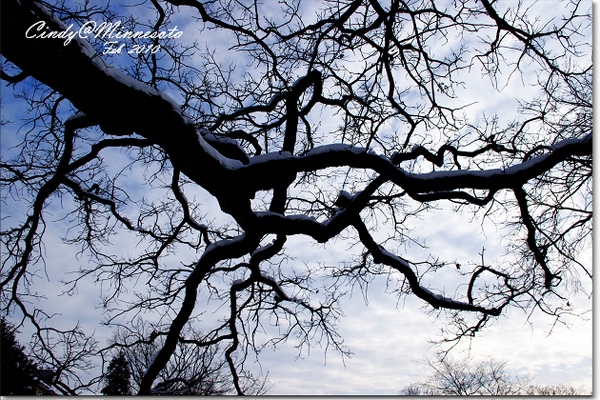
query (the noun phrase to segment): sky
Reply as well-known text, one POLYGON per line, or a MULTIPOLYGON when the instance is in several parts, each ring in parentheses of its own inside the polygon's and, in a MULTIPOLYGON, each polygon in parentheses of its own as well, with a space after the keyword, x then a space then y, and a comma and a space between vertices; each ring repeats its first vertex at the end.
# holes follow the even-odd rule
MULTIPOLYGON (((325 360, 322 353, 317 350, 312 352, 311 357, 296 359, 296 352, 282 348, 270 354, 261 354, 262 366, 271 371, 269 376, 274 385, 271 393, 282 394, 310 393, 315 394, 396 394, 405 386, 424 379, 430 371, 420 362, 426 358, 435 359, 437 347, 431 343, 439 340, 443 322, 423 311, 424 305, 418 298, 410 297, 399 304, 395 296, 385 293, 385 283, 382 278, 373 283, 368 293, 368 307, 360 291, 343 303, 346 317, 340 322, 340 331, 348 346, 354 353, 353 357, 344 359, 332 353, 325 360), (308 379, 297 380, 298 371, 308 379), (282 364, 289 365, 281 369, 282 364)), ((449 354, 456 359, 469 357, 475 362, 490 358, 507 361, 507 369, 510 373, 535 377, 535 382, 541 384, 570 384, 591 390, 592 342, 592 327, 591 316, 567 318, 570 326, 556 325, 550 334, 552 321, 544 315, 535 314, 528 320, 524 313, 512 310, 475 338, 462 343, 449 354)), ((576 299, 584 308, 590 306, 587 297, 576 299)), ((327 258, 328 254, 324 254, 320 259, 327 258)))
MULTIPOLYGON (((379 276, 371 283, 366 296, 357 288, 341 302, 344 314, 339 323, 339 332, 353 356, 344 357, 332 350, 326 352, 318 345, 300 357, 293 341, 280 345, 275 349, 264 349, 259 355, 260 366, 255 364, 254 371, 268 372, 272 395, 309 394, 321 395, 398 394, 403 387, 424 379, 431 371, 421 362, 427 358, 434 359, 438 348, 432 343, 440 340, 443 321, 428 313, 424 302, 412 296, 398 301, 397 297, 387 292, 385 279, 379 276)), ((514 375, 526 375, 534 377, 537 384, 570 384, 592 391, 592 322, 590 313, 577 317, 564 317, 566 324, 553 325, 554 319, 538 312, 529 317, 521 311, 510 310, 474 338, 461 343, 449 353, 455 359, 470 357, 474 363, 489 358, 507 362, 507 371, 514 375)), ((84 281, 78 288, 77 295, 62 294, 62 288, 52 270, 57 266, 73 264, 74 260, 85 262, 81 257, 77 257, 73 248, 56 240, 63 233, 53 224, 48 232, 46 250, 49 263, 46 309, 62 314, 65 328, 76 320, 86 329, 96 330, 97 341, 109 340, 111 334, 97 323, 106 316, 99 307, 98 291, 92 282, 84 281)), ((345 245, 338 243, 325 246, 295 236, 290 241, 290 258, 310 263, 334 264, 337 260, 344 259, 345 245)), ((452 222, 448 221, 431 235, 432 240, 455 242, 447 233, 452 222)), ((582 294, 568 298, 577 309, 586 310, 592 305, 586 295, 582 294)), ((136 246, 134 237, 126 241, 121 235, 117 242, 122 251, 136 246)), ((475 240, 470 250, 477 252, 479 243, 475 240)), ((23 334, 21 343, 26 343, 27 334, 23 334)), ((60 211, 56 210, 56 217, 60 217, 60 211)), ((453 238, 462 239, 460 233, 453 238)), ((589 253, 581 257, 592 257, 589 253)))
MULTIPOLYGON (((387 290, 385 278, 379 277, 373 280, 366 296, 357 289, 342 302, 344 314, 339 323, 339 331, 354 356, 342 358, 337 352, 316 347, 299 357, 293 343, 281 344, 276 350, 266 349, 260 353, 260 368, 268 374, 271 385, 270 394, 398 394, 405 386, 424 379, 430 371, 422 362, 425 358, 434 358, 437 348, 432 342, 439 340, 445 322, 428 313, 424 302, 412 296, 399 300, 387 290)), ((581 316, 564 317, 567 325, 554 324, 554 319, 539 312, 529 315, 517 310, 510 310, 473 339, 461 342, 450 354, 456 358, 471 357, 474 362, 488 357, 507 362, 508 372, 533 376, 538 384, 567 384, 583 387, 585 392, 592 391, 592 313, 587 311, 581 316)), ((62 314, 59 320, 66 327, 77 321, 85 328, 96 332, 98 341, 105 343, 112 334, 97 322, 106 317, 99 306, 98 287, 91 281, 83 281, 75 294, 65 294, 59 280, 64 278, 53 272, 88 262, 77 251, 59 240, 64 233, 62 205, 55 201, 50 208, 56 222, 48 226, 45 250, 48 262, 45 269, 40 265, 39 280, 47 297, 44 301, 48 310, 62 314)), ((443 258, 474 260, 484 246, 489 257, 502 256, 502 249, 493 245, 503 241, 503 233, 487 226, 483 231, 477 223, 467 224, 464 217, 443 213, 430 215, 416 226, 419 235, 443 258)), ((339 240, 324 246, 302 238, 289 239, 290 263, 300 259, 311 265, 329 265, 347 257, 347 244, 339 240)), ((497 96, 488 103, 474 106, 474 113, 491 105, 502 108, 515 107, 510 101, 521 88, 518 82, 512 82, 515 86, 503 92, 503 97, 497 96)), ((140 244, 134 235, 122 234, 115 243, 114 250, 120 252, 134 251, 140 244)), ((582 292, 569 297, 571 304, 581 312, 589 310, 592 304, 588 296, 582 292)), ((11 204, 2 208, 2 217, 18 216, 23 213, 23 205, 11 204)), ((19 109, 3 94, 3 112, 5 116, 18 115, 19 109)), ((4 158, 14 137, 8 129, 2 136, 1 146, 4 158)), ((27 342, 28 332, 25 327, 19 337, 22 344, 27 342)), ((591 264, 591 248, 580 256, 591 264)), ((409 248, 411 255, 418 257, 418 248, 409 248)), ((188 33, 192 29, 181 25, 181 30, 188 33)), ((456 276, 448 276, 450 286, 456 276)), ((230 44, 222 36, 223 46, 230 44)), ((111 161, 117 162, 117 154, 111 161)), ((217 207, 209 203, 207 207, 217 207)))

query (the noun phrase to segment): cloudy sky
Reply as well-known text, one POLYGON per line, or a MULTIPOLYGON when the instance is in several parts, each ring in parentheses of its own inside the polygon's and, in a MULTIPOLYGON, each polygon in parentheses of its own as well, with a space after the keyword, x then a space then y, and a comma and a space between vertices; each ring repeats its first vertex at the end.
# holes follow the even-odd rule
MULTIPOLYGON (((276 350, 266 349, 259 354, 260 366, 263 372, 268 372, 272 387, 269 394, 397 394, 403 387, 425 378, 430 370, 420 362, 427 358, 434 359, 438 347, 432 343, 440 340, 444 322, 430 314, 423 301, 411 296, 400 301, 387 290, 385 277, 378 277, 370 284, 366 298, 358 288, 342 302, 344 314, 339 323, 339 332, 354 355, 342 358, 339 353, 316 346, 309 353, 303 352, 300 358, 293 342, 279 345, 276 350)), ((591 313, 564 318, 562 323, 554 324, 554 319, 538 311, 529 317, 522 311, 510 310, 473 339, 463 341, 450 353, 453 358, 469 357, 475 362, 490 358, 507 361, 507 370, 513 374, 533 376, 538 384, 571 384, 592 391, 592 326, 591 313)), ((47 278, 41 274, 41 282, 46 281, 43 292, 47 294, 46 309, 63 315, 58 319, 65 328, 76 321, 91 331, 95 329, 98 341, 108 340, 111 333, 98 323, 106 316, 99 307, 98 289, 93 282, 84 281, 73 295, 62 294, 64 289, 53 271, 62 266, 66 267, 85 262, 74 249, 54 239, 63 235, 60 225, 52 225, 47 234, 49 239, 46 246, 49 273, 47 278)), ((443 222, 432 218, 429 239, 434 242, 459 243, 464 253, 479 252, 484 241, 488 247, 495 240, 486 240, 482 234, 473 239, 473 231, 469 232, 463 221, 457 221, 463 228, 457 232, 450 218, 443 222)), ((292 238, 296 244, 289 256, 308 263, 331 265, 344 258, 345 247, 342 243, 325 246, 299 238, 292 238)), ((591 300, 583 292, 568 298, 575 310, 582 312, 591 308, 591 300)), ((120 235, 118 252, 137 247, 136 239, 125 240, 120 235)), ((591 260, 591 248, 582 258, 591 260)), ((23 332, 22 343, 26 342, 27 333, 23 332)), ((60 211, 56 210, 56 217, 60 217, 60 211)))
MULTIPOLYGON (((283 347, 276 352, 261 354, 263 367, 270 370, 270 378, 274 385, 271 392, 281 394, 303 393, 326 394, 397 394, 401 388, 413 382, 421 380, 430 372, 421 362, 425 357, 434 359, 437 348, 431 343, 439 340, 443 322, 425 312, 423 302, 412 297, 399 304, 393 295, 385 293, 385 282, 383 278, 372 283, 368 296, 368 307, 360 291, 344 303, 345 316, 340 325, 340 331, 355 356, 343 359, 332 352, 326 359, 317 348, 308 358, 296 359, 297 352, 283 347), (307 377, 299 380, 298 376, 307 377)), ((475 362, 488 358, 507 361, 507 370, 514 374, 535 376, 537 384, 571 384, 591 390, 592 380, 592 321, 589 313, 582 317, 565 318, 569 326, 560 324, 553 326, 553 320, 544 315, 535 314, 529 318, 522 312, 512 310, 473 339, 463 342, 450 353, 453 358, 471 357, 475 362)), ((586 295, 571 298, 582 309, 589 309, 591 305, 586 295)), ((326 259, 329 253, 321 256, 326 259)))
MULTIPOLYGON (((366 295, 359 290, 348 294, 342 303, 344 314, 339 323, 339 331, 354 356, 343 358, 334 351, 326 351, 318 346, 300 356, 292 343, 280 344, 276 350, 264 349, 259 356, 262 369, 269 374, 273 394, 397 394, 403 387, 425 378, 430 371, 421 363, 425 357, 434 358, 437 347, 432 343, 440 339, 444 321, 429 313, 424 303, 413 297, 399 299, 386 288, 385 277, 373 279, 366 295)), ((587 393, 592 390, 592 344, 591 285, 588 281, 582 291, 573 294, 569 301, 578 315, 566 316, 560 324, 538 311, 530 315, 518 310, 510 310, 473 339, 461 342, 450 354, 455 358, 471 357, 475 362, 489 357, 507 362, 507 369, 514 374, 526 374, 535 377, 535 382, 541 384, 569 384, 583 387, 587 393)), ((97 289, 93 281, 83 281, 75 293, 66 294, 60 281, 68 278, 56 273, 87 262, 86 258, 59 240, 64 234, 62 204, 56 200, 50 207, 54 223, 49 224, 46 234, 46 266, 39 265, 39 281, 47 298, 43 300, 47 309, 62 315, 59 321, 66 327, 77 321, 88 330, 95 331, 100 342, 107 341, 111 333, 98 323, 104 318, 97 289)), ((500 246, 506 233, 486 224, 483 229, 478 222, 468 223, 466 217, 440 211, 422 220, 414 229, 441 258, 475 261, 482 248, 489 257, 502 257, 504 249, 500 246)), ((313 265, 332 265, 345 258, 347 242, 339 241, 323 246, 302 238, 292 238, 288 243, 290 250, 290 263, 297 260, 313 265)), ((508 115, 515 110, 514 95, 522 90, 523 84, 514 79, 501 96, 489 96, 489 103, 480 102, 471 109, 474 115, 487 108, 507 110, 508 115)), ((123 234, 113 248, 117 252, 127 252, 141 245, 133 234, 123 234)), ((5 223, 24 214, 23 204, 9 202, 1 211, 5 223)), ((0 139, 4 158, 17 134, 8 126, 0 139)), ((3 112, 5 116, 17 116, 21 111, 3 91, 3 112)), ((591 265, 591 250, 580 255, 584 265, 591 265)), ((224 37, 208 37, 213 45, 222 39, 224 48, 231 44, 224 37)), ((24 328, 19 339, 24 345, 28 340, 29 332, 24 328)), ((417 248, 409 248, 410 254, 417 259, 422 256, 417 248)), ((180 29, 189 33, 193 28, 182 25, 180 29)), ((453 277, 449 275, 447 285, 452 286, 453 277)), ((117 164, 118 153, 112 161, 117 164)))

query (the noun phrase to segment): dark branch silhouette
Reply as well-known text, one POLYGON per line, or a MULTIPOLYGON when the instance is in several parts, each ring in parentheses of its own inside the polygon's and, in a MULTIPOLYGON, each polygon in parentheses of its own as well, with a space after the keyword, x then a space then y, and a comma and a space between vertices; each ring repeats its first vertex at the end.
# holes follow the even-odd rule
POLYGON ((64 241, 81 250, 89 262, 63 279, 68 294, 89 278, 98 285, 108 326, 122 326, 134 316, 154 315, 161 319, 161 347, 139 381, 138 393, 148 395, 180 345, 219 348, 237 394, 247 389, 249 357, 264 346, 295 338, 305 347, 315 338, 344 354, 349 354, 334 326, 340 314, 340 298, 359 278, 389 273, 400 295, 414 295, 450 318, 449 325, 457 328, 450 340, 473 335, 510 306, 561 315, 569 282, 592 273, 578 254, 591 243, 592 107, 590 12, 582 1, 565 2, 548 21, 521 5, 475 0, 440 4, 434 1, 325 1, 310 11, 303 2, 268 2, 144 0, 127 10, 104 4, 6 0, 2 1, 2 79, 24 110, 16 147, 2 150, 2 199, 5 205, 28 204, 26 215, 8 218, 2 228, 2 308, 35 329, 36 352, 74 392, 92 388, 100 379, 82 382, 75 371, 89 368, 89 357, 108 354, 112 346, 100 347, 79 327, 69 330, 54 328, 52 316, 36 305, 37 267, 45 262, 48 276, 56 269, 43 251, 46 228, 55 222, 48 208, 58 200, 64 202, 64 241), (407 244, 418 241, 416 229, 428 230, 421 220, 433 207, 451 205, 456 218, 476 218, 514 229, 504 244, 510 257, 500 260, 454 260, 439 260, 433 247, 427 260, 414 259, 407 244), (345 240, 354 252, 332 268, 289 267, 286 260, 288 237, 301 236, 318 243, 345 240), (500 96, 508 82, 521 79, 529 85, 517 109, 485 109, 485 115, 469 116, 467 110, 487 88, 500 96), (106 35, 80 33, 90 20, 123 24, 119 30, 154 34, 121 38, 108 47, 106 35), (110 244, 117 233, 139 239, 139 247, 117 255, 110 244), (448 265, 462 282, 453 293, 434 277, 448 265), (269 325, 278 329, 266 343, 260 343, 256 332, 269 325), (185 332, 200 323, 204 336, 191 338, 185 332), (278 13, 264 14, 263 7, 279 7, 278 13), (186 26, 175 38, 175 21, 186 26), (60 356, 61 345, 73 350, 60 356))

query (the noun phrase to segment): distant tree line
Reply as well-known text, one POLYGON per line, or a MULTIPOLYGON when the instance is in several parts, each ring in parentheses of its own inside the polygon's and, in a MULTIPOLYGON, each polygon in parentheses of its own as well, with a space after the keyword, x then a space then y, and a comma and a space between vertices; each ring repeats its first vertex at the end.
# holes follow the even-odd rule
MULTIPOLYGON (((151 391, 151 395, 223 395, 234 391, 225 365, 217 359, 214 351, 199 351, 196 347, 191 350, 183 348, 178 351, 170 364, 163 372, 151 391)), ((16 328, 1 318, 0 323, 1 347, 1 375, 0 396, 23 396, 69 394, 69 390, 62 388, 60 382, 54 382, 52 371, 39 368, 27 355, 23 346, 19 345, 15 337, 16 328)), ((153 356, 163 344, 159 338, 154 342, 131 341, 131 338, 144 332, 133 333, 121 330, 114 336, 122 338, 129 336, 130 346, 121 349, 113 355, 102 377, 100 393, 107 396, 122 395, 132 395, 139 385, 143 374, 150 364, 153 356)), ((253 379, 246 389, 247 393, 262 394, 266 392, 266 380, 253 379)))
POLYGON ((435 360, 426 360, 425 362, 433 371, 425 381, 414 383, 406 387, 401 391, 401 395, 456 395, 460 396, 479 395, 504 396, 511 395, 538 395, 543 396, 556 395, 567 396, 583 395, 583 388, 560 384, 552 385, 532 384, 533 378, 529 376, 512 375, 505 370, 506 362, 490 359, 475 364, 469 363, 469 359, 461 360, 451 360, 445 355, 439 357, 435 360))
MULTIPOLYGON (((220 347, 199 347, 182 343, 177 348, 165 369, 162 370, 150 391, 150 395, 186 395, 190 396, 205 395, 223 395, 233 393, 235 389, 231 382, 231 378, 228 366, 219 353, 220 347)), ((146 324, 137 324, 133 327, 121 327, 114 336, 113 345, 120 350, 114 352, 103 379, 105 384, 101 392, 106 395, 129 395, 138 391, 144 375, 160 349, 164 344, 165 335, 158 326, 146 324)), ((244 392, 248 394, 264 394, 267 389, 267 380, 247 375, 244 386, 244 392)), ((190 328, 186 335, 194 340, 201 340, 202 332, 190 328)))
MULTIPOLYGON (((575 396, 584 394, 582 388, 564 384, 548 385, 533 384, 530 376, 512 375, 506 371, 506 362, 493 359, 488 359, 478 363, 470 363, 468 359, 460 360, 453 360, 443 355, 434 360, 424 361, 433 370, 426 380, 412 384, 403 388, 400 395, 483 395, 504 396, 508 395, 575 396)), ((213 351, 196 352, 181 348, 151 391, 152 395, 224 395, 233 390, 227 375, 225 367, 213 351)), ((1 356, 1 376, 0 395, 55 395, 62 391, 60 387, 53 387, 51 371, 40 369, 30 359, 15 338, 16 327, 0 318, 1 356)), ((153 355, 162 344, 159 338, 154 343, 131 340, 136 336, 145 336, 143 331, 135 334, 121 330, 116 333, 114 342, 129 342, 130 346, 122 348, 113 355, 103 376, 103 385, 100 391, 103 395, 132 395, 139 385, 145 370, 150 365, 153 355)), ((266 380, 254 379, 252 385, 245 389, 248 393, 263 394, 267 391, 266 380)), ((192 334, 198 336, 199 331, 192 334)))

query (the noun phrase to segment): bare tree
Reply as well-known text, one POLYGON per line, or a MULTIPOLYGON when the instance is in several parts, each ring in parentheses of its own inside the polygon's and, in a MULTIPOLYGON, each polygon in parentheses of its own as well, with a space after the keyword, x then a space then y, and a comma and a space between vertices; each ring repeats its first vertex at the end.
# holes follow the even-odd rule
POLYGON ((543 385, 531 384, 534 378, 527 376, 511 375, 506 369, 506 362, 490 359, 474 364, 469 359, 453 360, 445 356, 441 356, 437 359, 424 361, 433 371, 425 381, 409 385, 400 392, 404 395, 453 395, 462 396, 477 395, 498 396, 521 395, 582 395, 582 389, 569 385, 543 385))
POLYGON ((551 8, 520 2, 503 3, 486 0, 429 1, 323 0, 322 4, 298 2, 141 0, 126 9, 99 2, 2 0, 3 99, 13 95, 3 129, 11 129, 11 146, 1 151, 3 213, 27 204, 27 211, 3 214, 1 287, 3 309, 34 328, 38 351, 75 392, 97 384, 76 379, 84 356, 96 354, 89 331, 60 327, 35 299, 41 295, 42 266, 49 277, 62 272, 44 253, 45 232, 51 227, 63 227, 63 241, 79 248, 86 261, 62 278, 70 295, 87 281, 99 287, 107 325, 123 326, 137 316, 165 325, 162 346, 140 380, 138 394, 148 394, 180 345, 220 346, 238 394, 252 354, 292 338, 300 349, 317 342, 346 354, 348 350, 336 330, 340 297, 354 285, 365 286, 376 275, 388 276, 392 293, 416 296, 448 319, 448 341, 473 335, 510 306, 557 316, 572 311, 567 297, 592 275, 588 264, 578 256, 589 245, 592 226, 592 165, 591 4, 575 0, 551 8), (502 240, 508 256, 486 260, 484 250, 468 259, 442 259, 432 247, 426 257, 411 255, 427 228, 421 219, 440 207, 458 218, 492 223, 511 230, 502 240), (288 238, 295 236, 312 243, 346 243, 349 257, 330 267, 286 259, 288 238), (513 82, 522 82, 518 108, 486 106, 483 114, 469 113, 476 96, 500 96, 513 82), (199 340, 185 336, 196 323, 207 333, 199 340), (118 248, 133 236, 138 240, 137 248, 118 248), (446 285, 445 273, 461 281, 454 288, 446 285), (60 348, 82 349, 62 358, 60 348))
POLYGON ((502 396, 523 394, 531 381, 529 377, 512 376, 505 370, 506 362, 502 362, 491 359, 475 364, 470 363, 469 359, 459 360, 452 360, 446 357, 441 357, 434 361, 427 359, 426 363, 433 371, 426 381, 413 384, 402 390, 402 394, 411 395, 457 395, 461 396, 480 395, 502 396))
POLYGON ((559 384, 555 385, 532 385, 525 389, 524 394, 532 396, 579 396, 584 394, 582 388, 572 386, 570 385, 559 384))
MULTIPOLYGON (((170 359, 165 368, 161 370, 150 393, 154 395, 223 395, 235 392, 227 364, 220 346, 202 346, 203 334, 198 331, 190 332, 188 327, 185 333, 185 339, 180 342, 170 359)), ((163 345, 166 331, 161 331, 160 326, 146 326, 142 320, 128 327, 121 327, 113 339, 113 348, 118 350, 118 354, 122 354, 130 365, 133 391, 137 391, 149 366, 163 345)), ((254 395, 264 394, 268 387, 266 379, 248 375, 243 377, 242 388, 245 394, 254 395)))

